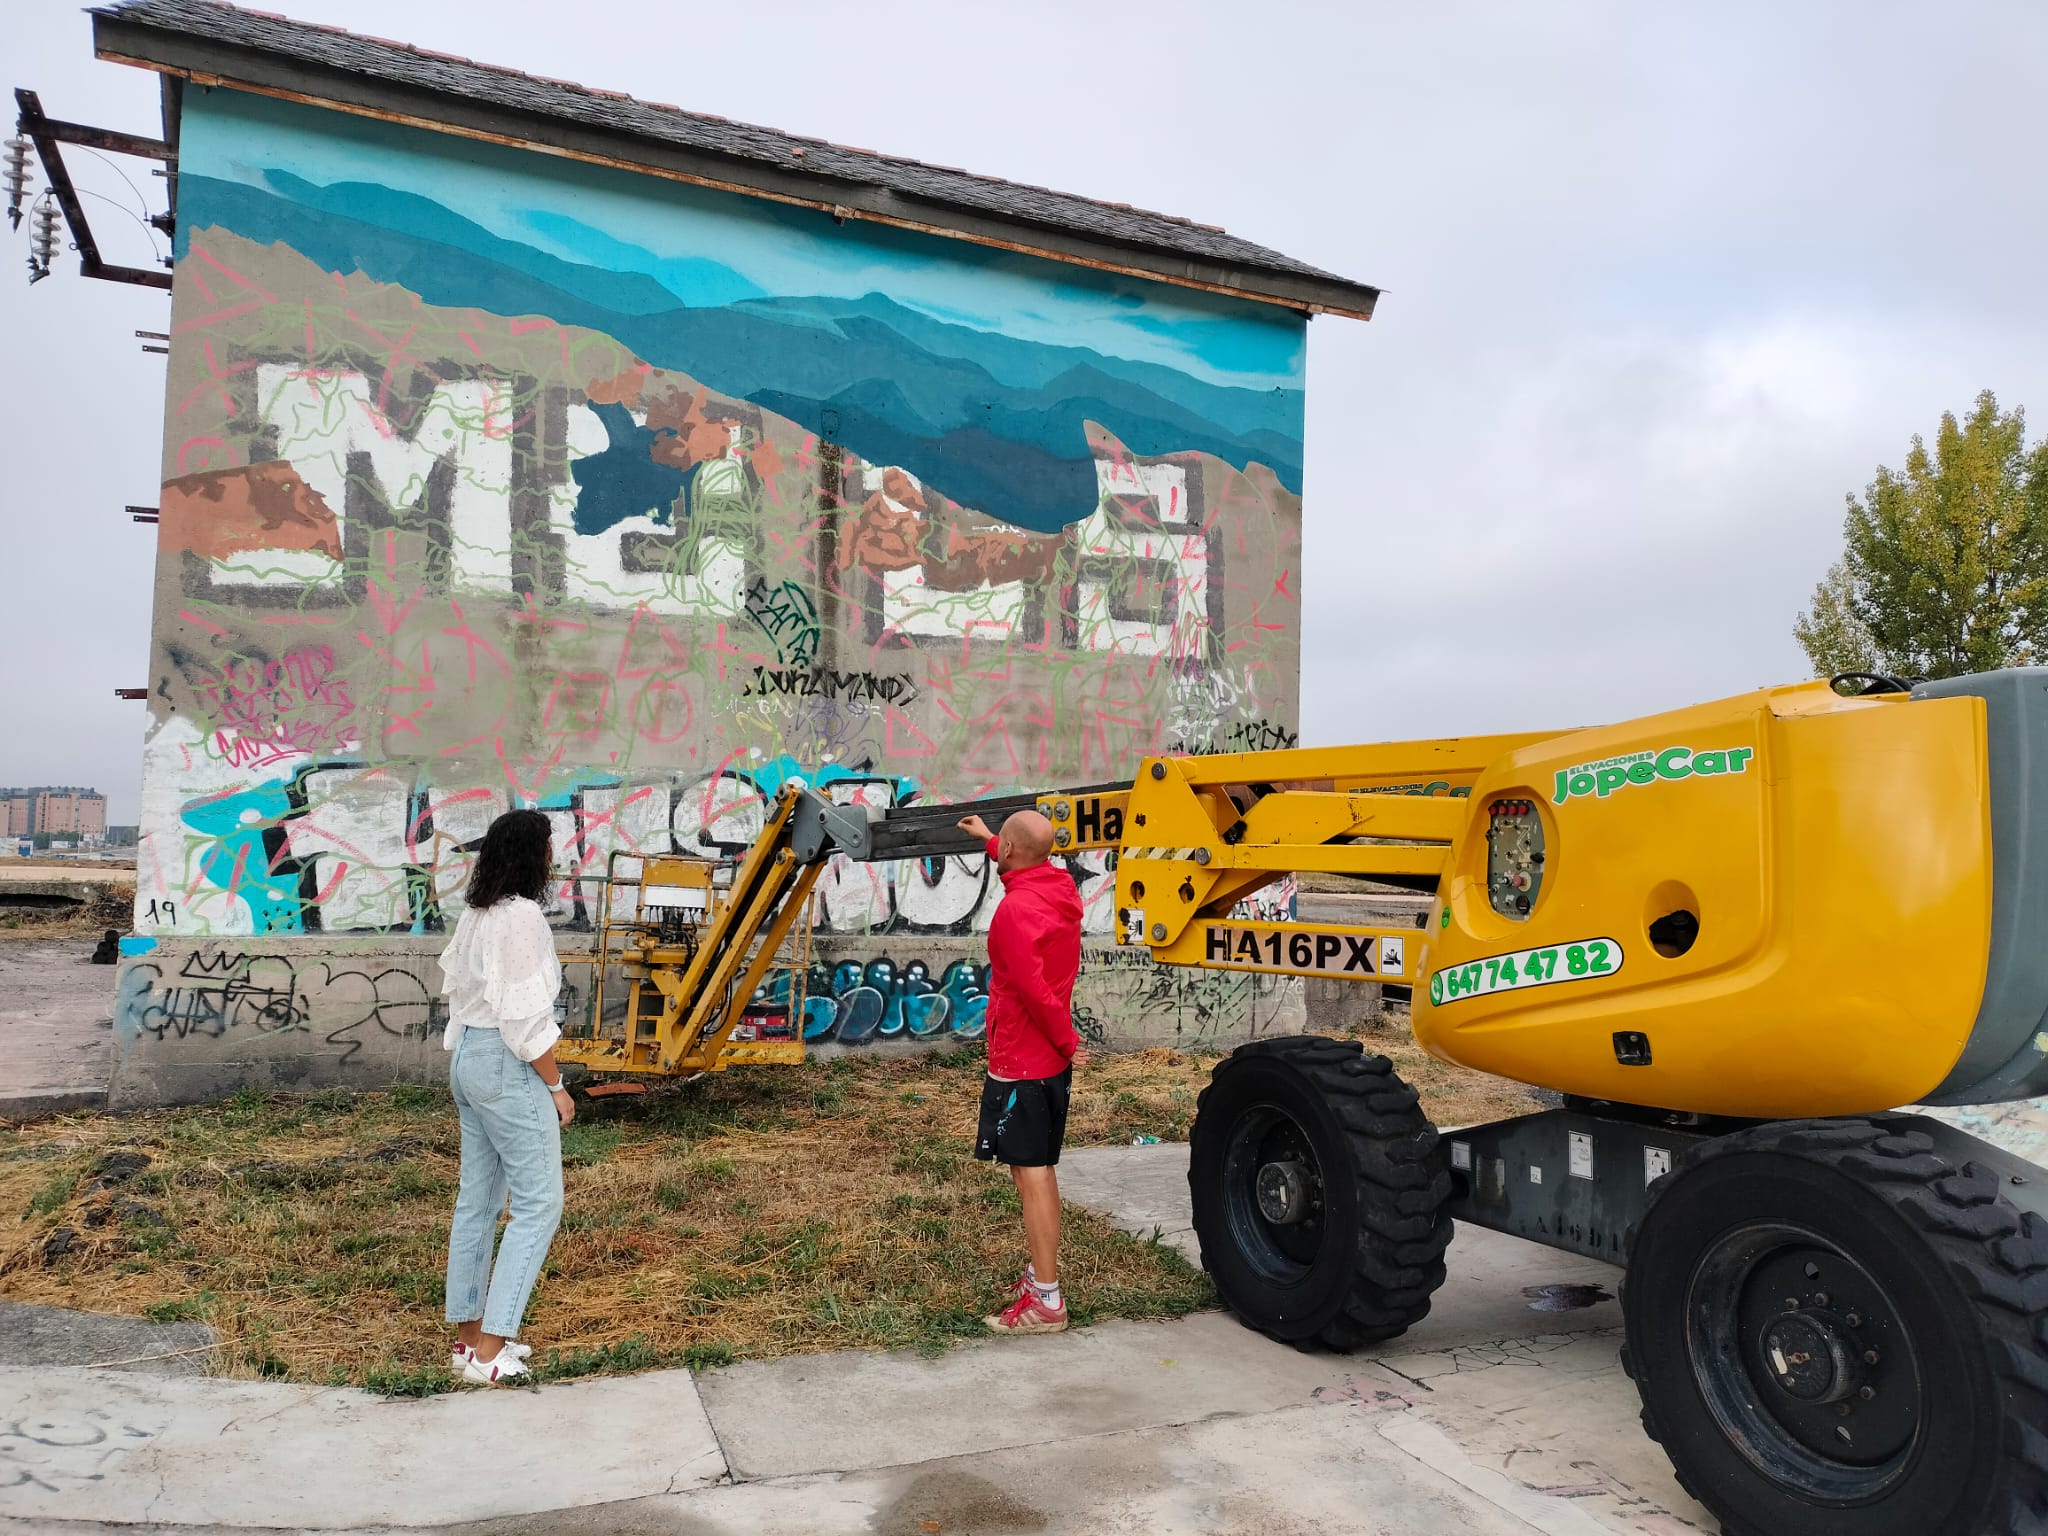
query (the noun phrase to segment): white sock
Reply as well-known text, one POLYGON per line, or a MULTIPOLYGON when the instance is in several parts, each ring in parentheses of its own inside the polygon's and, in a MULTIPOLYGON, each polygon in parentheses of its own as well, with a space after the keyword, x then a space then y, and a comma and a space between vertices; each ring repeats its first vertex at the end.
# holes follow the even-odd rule
POLYGON ((1024 1273, 1024 1277, 1027 1282, 1036 1285, 1035 1266, 1031 1261, 1027 1260, 1027 1264, 1024 1273))
POLYGON ((1034 1279, 1030 1282, 1032 1289, 1040 1305, 1050 1310, 1057 1310, 1061 1305, 1061 1288, 1058 1282, 1047 1284, 1041 1284, 1034 1279))

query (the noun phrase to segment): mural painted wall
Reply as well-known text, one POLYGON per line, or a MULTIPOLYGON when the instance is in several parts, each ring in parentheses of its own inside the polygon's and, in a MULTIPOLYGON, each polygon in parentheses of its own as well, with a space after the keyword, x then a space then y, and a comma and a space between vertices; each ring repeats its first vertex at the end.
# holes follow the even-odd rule
MULTIPOLYGON (((196 86, 186 96, 136 931, 163 938, 432 934, 458 913, 472 849, 493 816, 515 804, 539 805, 557 825, 559 922, 586 922, 607 853, 745 839, 766 795, 793 772, 857 795, 955 799, 1128 774, 1144 754, 1291 744, 1296 726, 1304 321, 1278 310, 307 108, 196 86)), ((820 924, 833 933, 974 932, 999 892, 979 860, 833 869, 821 883, 820 924)), ((1113 883, 1101 866, 1077 869, 1092 931, 1108 932, 1113 883)))

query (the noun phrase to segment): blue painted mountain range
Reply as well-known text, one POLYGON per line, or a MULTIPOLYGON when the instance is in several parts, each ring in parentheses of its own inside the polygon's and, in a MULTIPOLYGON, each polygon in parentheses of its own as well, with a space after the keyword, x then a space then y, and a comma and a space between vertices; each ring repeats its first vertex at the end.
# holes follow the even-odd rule
POLYGON ((180 184, 180 256, 194 231, 218 226, 261 244, 283 243, 325 269, 402 286, 434 306, 475 308, 507 317, 537 315, 609 335, 654 366, 688 373, 723 395, 756 403, 876 463, 901 465, 943 494, 1019 527, 1049 534, 1089 514, 1099 494, 1083 422, 1098 420, 1137 455, 1203 451, 1238 467, 1263 462, 1295 493, 1300 491, 1302 391, 1227 387, 1166 366, 952 325, 874 292, 861 297, 757 297, 692 305, 651 276, 576 262, 491 232, 430 198, 365 182, 318 183, 272 168, 255 183, 185 173, 180 184))

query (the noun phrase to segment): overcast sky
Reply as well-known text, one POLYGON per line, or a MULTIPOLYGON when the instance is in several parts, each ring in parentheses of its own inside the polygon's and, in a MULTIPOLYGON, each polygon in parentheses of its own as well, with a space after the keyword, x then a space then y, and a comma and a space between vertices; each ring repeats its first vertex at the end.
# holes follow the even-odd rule
MULTIPOLYGON (((1319 318, 1309 332, 1303 743, 1591 724, 1805 675, 1789 626, 1838 546, 1843 496, 1984 387, 2048 416, 2047 6, 2028 0, 1919 4, 1546 3, 1132 4, 790 3, 711 15, 638 0, 591 9, 533 0, 263 0, 292 15, 788 130, 1186 215, 1386 289, 1374 322, 1319 318)), ((163 369, 131 332, 166 328, 163 296, 61 274, 28 289, 25 229, 0 258, 0 411, 7 447, 0 499, 0 782, 93 782, 133 821, 146 705, 114 700, 114 687, 145 685, 153 530, 129 523, 125 503, 155 503, 163 369)), ((91 60, 89 20, 66 0, 12 0, 5 83, 37 88, 50 115, 157 133, 154 78, 91 60)), ((94 227, 130 258, 147 248, 139 226, 94 201, 94 227)), ((134 202, 113 170, 76 156, 95 192, 134 202)))

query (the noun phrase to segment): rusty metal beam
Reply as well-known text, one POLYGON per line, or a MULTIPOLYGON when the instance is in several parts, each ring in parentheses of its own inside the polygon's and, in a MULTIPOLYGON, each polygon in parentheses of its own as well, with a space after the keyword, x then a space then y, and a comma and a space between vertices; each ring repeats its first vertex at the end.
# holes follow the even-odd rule
POLYGON ((18 131, 31 137, 80 257, 80 271, 83 276, 169 290, 173 284, 170 272, 109 263, 102 256, 58 146, 65 141, 95 148, 110 147, 120 152, 173 161, 175 152, 163 141, 52 120, 43 113, 37 92, 17 87, 18 131))

